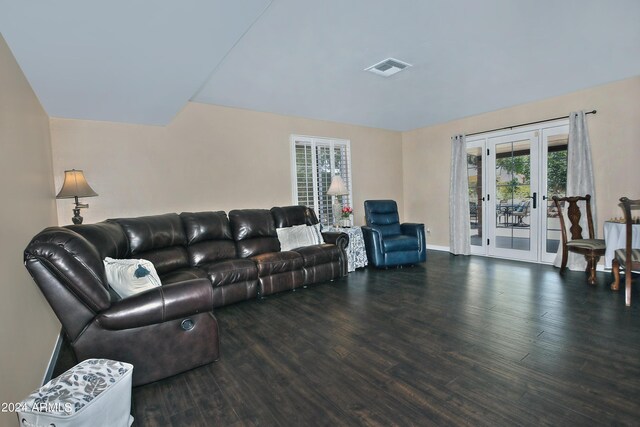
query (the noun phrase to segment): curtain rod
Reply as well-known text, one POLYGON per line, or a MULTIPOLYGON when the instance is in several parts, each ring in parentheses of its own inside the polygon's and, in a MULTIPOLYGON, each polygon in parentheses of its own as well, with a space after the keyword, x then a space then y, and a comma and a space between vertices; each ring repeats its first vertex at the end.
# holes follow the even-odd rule
MULTIPOLYGON (((526 123, 494 129, 466 134, 466 136, 470 136, 497 131, 511 129, 518 127, 548 122, 563 119, 569 118, 568 114, 567 116, 558 117, 526 123)), ((585 114, 596 114, 598 110, 594 110, 586 112, 585 114)))

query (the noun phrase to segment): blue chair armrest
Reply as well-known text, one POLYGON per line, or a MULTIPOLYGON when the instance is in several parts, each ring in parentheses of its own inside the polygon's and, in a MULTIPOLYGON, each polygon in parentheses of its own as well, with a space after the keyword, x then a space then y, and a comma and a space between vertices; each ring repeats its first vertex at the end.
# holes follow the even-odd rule
POLYGON ((404 223, 400 225, 402 234, 418 238, 419 242, 419 250, 420 260, 423 261, 426 259, 426 240, 425 229, 424 224, 418 223, 404 223))
POLYGON ((361 227, 367 256, 369 264, 377 266, 383 265, 384 261, 384 257, 382 239, 382 235, 380 231, 374 227, 364 226, 361 227))
POLYGON ((406 235, 419 238, 424 235, 425 230, 424 228, 424 224, 416 223, 404 223, 400 225, 401 229, 401 233, 406 235))

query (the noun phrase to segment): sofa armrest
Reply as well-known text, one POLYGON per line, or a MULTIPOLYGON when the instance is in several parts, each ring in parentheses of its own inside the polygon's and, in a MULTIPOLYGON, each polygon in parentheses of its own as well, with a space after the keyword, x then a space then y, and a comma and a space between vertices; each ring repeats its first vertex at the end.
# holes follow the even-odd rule
POLYGON ((128 329, 151 325, 213 310, 213 289, 209 279, 194 279, 161 286, 116 302, 109 308, 97 316, 97 321, 104 329, 117 330, 128 329))
POLYGON ((349 237, 347 233, 339 232, 322 232, 322 235, 325 242, 326 243, 334 244, 340 248, 345 250, 348 245, 349 241, 349 237))

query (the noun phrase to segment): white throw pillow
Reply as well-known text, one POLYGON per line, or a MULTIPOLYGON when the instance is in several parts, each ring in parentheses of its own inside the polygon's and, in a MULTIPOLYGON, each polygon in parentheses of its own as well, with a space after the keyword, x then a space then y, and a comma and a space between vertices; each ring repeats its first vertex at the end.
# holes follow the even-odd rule
POLYGON ((315 244, 323 244, 325 243, 321 233, 321 224, 319 223, 314 225, 307 227, 309 232, 312 234, 315 244))
POLYGON ((114 259, 106 257, 103 262, 105 267, 106 277, 109 284, 121 298, 126 298, 132 295, 160 286, 161 282, 153 264, 150 261, 141 259, 114 259))
POLYGON ((278 228, 276 230, 281 246, 281 251, 288 251, 297 248, 316 244, 312 234, 308 231, 308 227, 305 225, 297 225, 297 226, 278 228))

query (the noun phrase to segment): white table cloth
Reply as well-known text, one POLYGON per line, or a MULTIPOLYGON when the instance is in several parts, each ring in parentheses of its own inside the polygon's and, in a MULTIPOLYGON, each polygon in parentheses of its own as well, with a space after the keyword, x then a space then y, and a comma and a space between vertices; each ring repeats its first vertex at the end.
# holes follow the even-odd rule
POLYGON ((361 227, 354 226, 349 228, 323 227, 322 231, 333 232, 343 232, 349 235, 349 243, 346 248, 348 263, 348 272, 353 272, 357 268, 366 267, 368 264, 363 236, 361 227))
MULTIPOLYGON (((612 262, 615 256, 615 249, 624 249, 626 244, 626 224, 606 221, 604 224, 604 237, 606 245, 605 260, 605 268, 610 269, 612 268, 612 262)), ((640 248, 640 224, 634 224, 632 227, 632 248, 640 248)))

